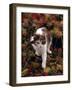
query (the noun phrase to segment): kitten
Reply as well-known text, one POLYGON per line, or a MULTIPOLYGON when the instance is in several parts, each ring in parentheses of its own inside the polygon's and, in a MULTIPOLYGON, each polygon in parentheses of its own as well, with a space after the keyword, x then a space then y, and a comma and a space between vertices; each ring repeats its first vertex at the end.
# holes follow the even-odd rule
POLYGON ((47 53, 51 54, 52 52, 50 49, 50 47, 52 43, 52 37, 47 35, 49 34, 48 33, 46 28, 44 27, 40 27, 42 28, 38 28, 35 33, 34 36, 31 37, 30 42, 31 42, 33 47, 35 51, 35 53, 37 56, 41 56, 42 58, 42 67, 43 69, 46 68, 47 53))

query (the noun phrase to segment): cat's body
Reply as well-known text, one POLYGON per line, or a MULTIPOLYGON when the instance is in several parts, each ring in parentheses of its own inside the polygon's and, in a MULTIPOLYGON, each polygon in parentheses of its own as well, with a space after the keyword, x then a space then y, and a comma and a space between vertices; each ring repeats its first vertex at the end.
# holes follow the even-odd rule
POLYGON ((35 36, 32 36, 30 41, 32 42, 32 45, 35 51, 35 54, 42 57, 42 68, 46 68, 47 52, 48 53, 52 54, 50 53, 52 53, 50 49, 50 48, 52 41, 52 37, 50 37, 52 36, 48 37, 48 34, 45 27, 40 27, 42 28, 37 29, 34 35, 35 36))

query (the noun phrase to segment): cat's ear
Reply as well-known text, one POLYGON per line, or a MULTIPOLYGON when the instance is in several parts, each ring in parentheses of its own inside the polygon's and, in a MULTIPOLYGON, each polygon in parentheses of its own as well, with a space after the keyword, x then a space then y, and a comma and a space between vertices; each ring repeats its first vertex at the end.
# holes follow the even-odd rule
POLYGON ((34 37, 32 36, 30 40, 30 41, 34 41, 34 37))
POLYGON ((30 39, 30 43, 34 43, 34 37, 33 35, 30 39))

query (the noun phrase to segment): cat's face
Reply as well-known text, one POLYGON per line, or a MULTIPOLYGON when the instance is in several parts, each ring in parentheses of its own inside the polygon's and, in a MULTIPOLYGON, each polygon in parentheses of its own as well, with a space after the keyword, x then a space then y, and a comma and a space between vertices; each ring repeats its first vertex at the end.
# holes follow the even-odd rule
POLYGON ((42 44, 42 45, 46 44, 46 39, 44 35, 35 35, 34 38, 34 43, 37 44, 42 44))

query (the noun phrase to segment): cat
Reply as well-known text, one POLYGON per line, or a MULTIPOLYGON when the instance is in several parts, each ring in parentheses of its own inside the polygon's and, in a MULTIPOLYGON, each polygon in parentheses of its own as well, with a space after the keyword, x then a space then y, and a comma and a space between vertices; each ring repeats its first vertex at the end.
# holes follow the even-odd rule
MULTIPOLYGON (((46 68, 46 61, 47 61, 47 53, 51 54, 53 52, 50 50, 50 47, 52 43, 52 38, 51 35, 48 34, 48 32, 46 27, 41 27, 37 29, 33 36, 32 35, 30 41, 32 46, 32 45, 35 51, 35 53, 37 56, 41 56, 42 59, 42 67, 44 69, 46 68), (48 36, 49 35, 49 36, 48 36)), ((49 31, 50 32, 50 31, 49 31)))

